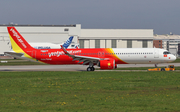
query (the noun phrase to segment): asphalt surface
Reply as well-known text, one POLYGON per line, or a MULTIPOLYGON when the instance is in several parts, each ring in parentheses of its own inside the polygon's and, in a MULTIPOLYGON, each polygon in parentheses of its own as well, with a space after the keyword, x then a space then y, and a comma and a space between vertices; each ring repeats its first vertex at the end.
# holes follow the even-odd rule
MULTIPOLYGON (((0 66, 0 71, 86 71, 86 70, 88 66, 82 65, 24 65, 22 66, 0 66)), ((119 64, 118 67, 119 68, 137 67, 155 67, 154 64, 135 64, 137 65, 133 64, 119 64)), ((161 67, 165 67, 169 65, 175 65, 175 67, 176 67, 180 66, 180 63, 165 63, 163 64, 159 64, 156 66, 161 67)), ((133 70, 129 70, 130 71, 135 71, 133 70)), ((97 68, 96 65, 95 68, 97 68)), ((125 70, 125 71, 129 71, 127 70, 125 70)), ((97 71, 99 71, 98 69, 97 71)))

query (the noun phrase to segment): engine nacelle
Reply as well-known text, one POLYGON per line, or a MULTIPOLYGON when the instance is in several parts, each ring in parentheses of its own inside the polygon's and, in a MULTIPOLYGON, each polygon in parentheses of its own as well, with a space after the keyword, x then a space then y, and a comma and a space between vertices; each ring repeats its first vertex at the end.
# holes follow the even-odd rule
POLYGON ((117 68, 117 65, 115 64, 115 60, 100 60, 99 63, 99 65, 97 65, 101 68, 99 69, 113 69, 117 68))

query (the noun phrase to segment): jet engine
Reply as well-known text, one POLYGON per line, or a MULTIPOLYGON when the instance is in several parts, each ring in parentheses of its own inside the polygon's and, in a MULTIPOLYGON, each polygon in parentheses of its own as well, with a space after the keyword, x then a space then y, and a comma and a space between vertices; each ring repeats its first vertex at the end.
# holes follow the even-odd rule
POLYGON ((98 65, 100 68, 101 69, 113 69, 117 68, 117 65, 115 64, 115 60, 111 59, 113 60, 109 59, 111 60, 100 60, 98 65))

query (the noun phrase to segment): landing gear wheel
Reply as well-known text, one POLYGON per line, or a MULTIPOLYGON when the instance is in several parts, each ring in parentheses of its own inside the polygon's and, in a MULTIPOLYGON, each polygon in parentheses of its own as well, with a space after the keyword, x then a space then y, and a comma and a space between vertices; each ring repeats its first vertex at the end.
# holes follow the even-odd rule
POLYGON ((93 67, 89 67, 88 66, 87 71, 94 71, 96 69, 93 67))
POLYGON ((94 71, 96 69, 93 67, 91 67, 91 71, 94 71))
POLYGON ((89 67, 88 66, 87 71, 91 71, 91 67, 89 67))

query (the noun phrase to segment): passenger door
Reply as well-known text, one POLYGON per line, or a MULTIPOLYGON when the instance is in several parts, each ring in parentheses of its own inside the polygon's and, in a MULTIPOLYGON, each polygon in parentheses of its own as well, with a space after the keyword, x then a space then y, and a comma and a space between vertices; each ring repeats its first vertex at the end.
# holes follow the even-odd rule
POLYGON ((154 51, 154 58, 159 58, 159 51, 160 50, 156 49, 154 51))

